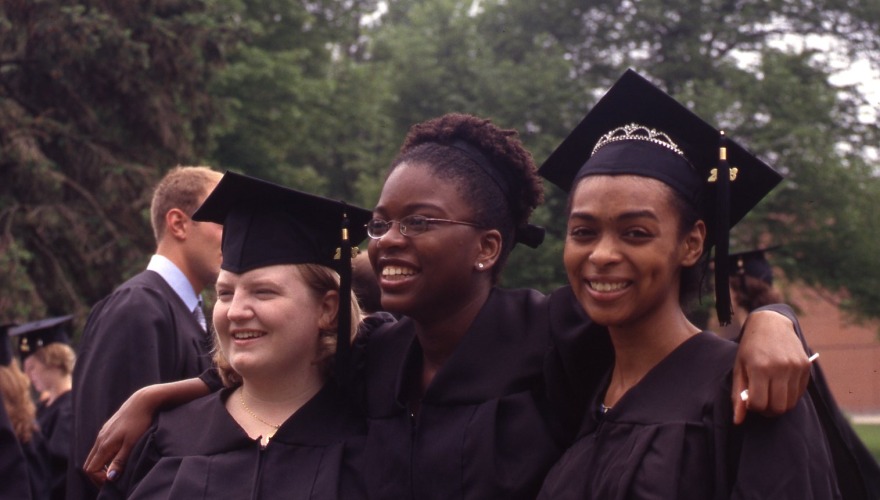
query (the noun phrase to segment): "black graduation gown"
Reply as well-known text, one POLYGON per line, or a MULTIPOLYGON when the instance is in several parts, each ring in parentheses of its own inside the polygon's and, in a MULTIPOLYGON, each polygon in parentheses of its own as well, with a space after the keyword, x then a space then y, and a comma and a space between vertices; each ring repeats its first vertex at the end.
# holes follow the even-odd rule
POLYGON ((808 391, 816 403, 817 410, 829 440, 842 495, 845 500, 873 500, 880 499, 880 466, 869 450, 864 445, 835 401, 820 366, 816 362, 812 368, 811 382, 808 391))
MULTIPOLYGON (((835 400, 822 370, 820 360, 811 366, 811 378, 808 388, 808 392, 813 400, 818 414, 829 443, 842 496, 846 500, 880 500, 880 466, 862 442, 837 404, 835 400)), ((811 352, 807 346, 805 338, 799 324, 792 311, 786 307, 779 310, 790 318, 807 351, 811 352)))
POLYGON ((147 385, 195 377, 211 366, 211 340, 176 293, 159 274, 148 270, 133 277, 96 305, 90 313, 78 350, 78 357, 73 376, 73 442, 68 470, 68 496, 72 499, 96 498, 97 490, 80 470, 102 425, 134 391, 147 385))
POLYGON ((35 500, 46 500, 50 499, 50 465, 47 458, 46 444, 42 435, 39 431, 35 431, 30 441, 21 444, 28 470, 28 479, 30 483, 31 496, 35 500))
MULTIPOLYGON (((494 289, 451 357, 437 373, 425 392, 417 415, 413 417, 407 407, 408 382, 421 379, 421 351, 412 321, 406 318, 372 332, 366 342, 366 404, 368 420, 367 463, 366 476, 371 497, 386 499, 533 499, 546 472, 563 450, 566 431, 546 400, 543 366, 548 347, 551 324, 547 297, 535 291, 494 289)), ((583 329, 587 326, 581 321, 576 327, 583 329)))
POLYGON ((686 499, 767 498, 796 500, 839 498, 828 446, 811 399, 806 395, 791 412, 777 418, 767 418, 751 413, 742 426, 733 426, 730 393, 732 368, 737 345, 704 331, 686 341, 656 366, 603 416, 598 411, 602 390, 591 399, 576 441, 548 474, 539 499, 686 499))
POLYGON ((22 446, 12 428, 2 400, 0 400, 0 498, 12 500, 29 500, 33 498, 31 491, 29 467, 22 446))
POLYGON ((355 415, 334 384, 330 382, 281 426, 264 449, 257 440, 251 439, 229 414, 224 405, 232 390, 225 389, 159 415, 154 426, 135 447, 126 470, 119 481, 105 485, 99 498, 272 499, 357 499, 365 497, 361 476, 364 429, 363 419, 355 415))
POLYGON ((53 500, 65 500, 66 476, 72 429, 72 396, 70 390, 56 398, 52 405, 41 405, 37 412, 37 421, 44 439, 46 453, 49 469, 49 475, 48 482, 53 500))

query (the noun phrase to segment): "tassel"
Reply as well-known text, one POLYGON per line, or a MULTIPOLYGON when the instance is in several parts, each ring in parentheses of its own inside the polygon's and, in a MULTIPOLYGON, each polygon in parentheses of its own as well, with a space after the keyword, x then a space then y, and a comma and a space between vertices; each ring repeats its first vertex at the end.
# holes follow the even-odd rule
POLYGON ((730 169, 727 157, 727 138, 722 130, 720 134, 719 157, 716 185, 716 212, 715 259, 714 263, 715 271, 715 285, 716 307, 719 322, 722 326, 729 324, 731 319, 731 302, 729 286, 729 248, 730 194, 730 169))
POLYGON ((352 279, 351 244, 349 237, 349 220, 347 215, 344 211, 341 230, 342 236, 340 251, 339 273, 340 277, 340 297, 337 318, 338 328, 335 361, 335 372, 338 385, 343 388, 348 386, 351 360, 350 346, 351 314, 351 283, 352 279))

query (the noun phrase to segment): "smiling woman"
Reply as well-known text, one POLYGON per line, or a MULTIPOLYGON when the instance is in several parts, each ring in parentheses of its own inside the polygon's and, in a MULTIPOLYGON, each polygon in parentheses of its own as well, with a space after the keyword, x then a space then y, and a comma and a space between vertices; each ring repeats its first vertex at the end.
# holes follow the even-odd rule
POLYGON ((228 399, 226 407, 252 437, 261 437, 264 447, 279 428, 279 424, 267 424, 286 421, 301 403, 318 392, 329 373, 336 333, 331 327, 338 307, 338 282, 329 268, 306 264, 265 266, 240 274, 222 271, 217 284, 218 301, 214 309, 215 338, 218 348, 215 360, 227 385, 242 385, 235 396, 242 403, 240 407, 228 399), (306 274, 317 277, 313 282, 305 281, 306 274), (241 415, 241 407, 246 408, 248 415, 241 415), (257 391, 261 388, 268 393, 262 395, 257 391), (262 418, 247 418, 258 413, 262 418), (331 348, 321 346, 329 342, 331 348), (273 389, 279 392, 273 396, 273 389))
MULTIPOLYGON (((675 498, 680 499, 765 498, 839 498, 828 445, 810 396, 805 396, 791 412, 774 419, 751 414, 739 429, 730 421, 732 374, 735 345, 689 323, 681 302, 691 273, 716 244, 716 259, 726 259, 727 228, 736 223, 780 181, 778 174, 631 70, 600 100, 557 151, 587 151, 586 157, 554 153, 541 171, 571 191, 564 262, 574 295, 592 320, 608 327, 615 358, 589 403, 577 439, 549 473, 538 498, 555 499, 675 498), (735 168, 725 169, 728 156, 735 168)), ((719 281, 715 286, 727 290, 727 281, 719 281)), ((719 307, 722 322, 729 309, 719 307)))
POLYGON ((223 262, 216 286, 218 299, 214 309, 215 358, 226 389, 161 414, 134 451, 133 462, 120 481, 102 489, 101 497, 154 498, 259 498, 292 491, 310 498, 361 498, 364 494, 358 459, 365 430, 338 385, 333 382, 333 357, 337 344, 348 344, 361 313, 348 288, 341 288, 334 258, 345 224, 352 226, 348 233, 355 244, 366 236, 364 227, 369 211, 228 172, 195 215, 193 219, 223 223, 223 262), (355 321, 339 321, 346 311, 355 321))
MULTIPOLYGON (((588 319, 567 286, 548 296, 534 290, 504 290, 496 285, 507 258, 516 243, 538 246, 544 231, 528 224, 529 216, 542 199, 542 184, 531 157, 512 130, 505 130, 482 118, 452 113, 414 125, 392 164, 370 222, 358 227, 370 233, 369 256, 381 293, 381 306, 401 320, 365 322, 352 355, 365 389, 361 395, 368 424, 362 473, 370 497, 396 499, 534 499, 547 472, 573 436, 582 415, 584 395, 591 392, 611 359, 606 330, 588 319), (571 382, 555 372, 545 373, 548 350, 553 338, 564 340, 577 361, 579 391, 574 397, 566 397, 571 382)), ((772 398, 760 397, 766 383, 794 387, 808 372, 791 359, 809 365, 787 319, 781 324, 765 315, 749 322, 765 326, 745 352, 760 352, 762 364, 772 369, 748 380, 755 408, 782 411, 798 391, 775 391, 772 398)), ((120 444, 144 431, 143 421, 129 422, 155 410, 157 402, 174 404, 207 386, 188 382, 148 388, 131 398, 102 433, 87 466, 93 471, 115 455, 111 473, 128 453, 120 444)), ((230 352, 266 341, 273 333, 263 334, 264 326, 245 323, 238 332, 232 324, 236 289, 227 316, 230 321, 230 352)), ((262 416, 249 398, 238 401, 245 414, 271 427, 278 423, 262 416)), ((235 246, 224 241, 224 262, 235 246)), ((293 207, 301 213, 319 213, 307 207, 293 207)), ((245 270, 223 268, 239 275, 245 270)), ((228 217, 225 230, 233 231, 228 217)))

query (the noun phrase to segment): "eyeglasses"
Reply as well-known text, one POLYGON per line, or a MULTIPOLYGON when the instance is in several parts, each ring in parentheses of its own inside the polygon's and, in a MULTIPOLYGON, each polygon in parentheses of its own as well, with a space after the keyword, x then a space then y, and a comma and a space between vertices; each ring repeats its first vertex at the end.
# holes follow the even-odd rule
POLYGON ((379 239, 388 233, 394 223, 398 223, 400 233, 405 236, 412 237, 423 233, 428 230, 430 224, 443 223, 465 225, 475 227, 482 227, 479 225, 471 222, 459 221, 437 218, 431 218, 420 215, 411 215, 401 219, 400 221, 386 220, 375 218, 369 221, 366 225, 368 235, 374 239, 379 239))

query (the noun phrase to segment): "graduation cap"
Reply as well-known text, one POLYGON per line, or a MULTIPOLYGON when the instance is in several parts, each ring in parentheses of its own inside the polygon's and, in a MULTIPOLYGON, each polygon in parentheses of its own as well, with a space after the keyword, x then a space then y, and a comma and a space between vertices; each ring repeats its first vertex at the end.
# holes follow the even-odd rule
POLYGON ((766 257, 766 253, 778 248, 779 246, 733 253, 729 255, 729 271, 731 276, 750 276, 761 280, 769 285, 773 285, 773 269, 766 257))
POLYGON ((69 345, 71 336, 70 328, 74 315, 53 317, 16 326, 9 329, 8 334, 10 338, 14 337, 17 344, 19 356, 22 361, 42 347, 55 343, 63 343, 69 345))
POLYGON ((15 326, 15 323, 0 324, 0 365, 5 366, 9 366, 12 361, 14 353, 10 339, 8 335, 8 331, 10 328, 15 326))
POLYGON ((548 158, 538 171, 542 176, 569 193, 577 180, 590 175, 637 175, 657 179, 674 189, 697 207, 707 227, 706 252, 715 244, 716 306, 721 324, 727 324, 730 318, 730 300, 728 286, 728 230, 738 222, 768 193, 781 181, 782 176, 765 163, 634 71, 628 69, 548 158))
POLYGON ((340 298, 336 362, 337 379, 341 384, 345 382, 349 360, 351 318, 350 313, 351 265, 352 248, 366 238, 366 224, 372 217, 371 211, 248 176, 227 171, 216 187, 192 216, 193 220, 215 222, 223 225, 221 268, 237 274, 272 265, 287 264, 319 264, 336 269, 340 276, 340 298))

